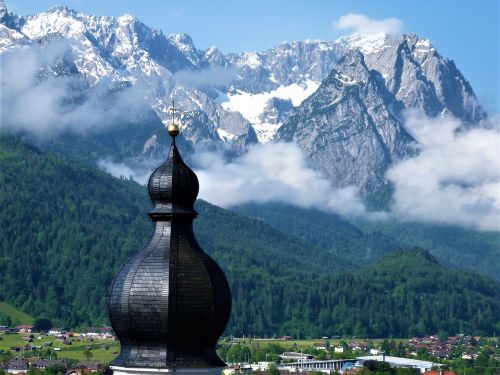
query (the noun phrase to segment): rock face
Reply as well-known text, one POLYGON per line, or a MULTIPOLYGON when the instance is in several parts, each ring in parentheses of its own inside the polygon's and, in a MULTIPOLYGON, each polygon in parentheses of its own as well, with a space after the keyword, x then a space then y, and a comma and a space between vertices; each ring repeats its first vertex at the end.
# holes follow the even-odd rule
POLYGON ((272 124, 279 124, 284 122, 289 117, 293 110, 293 102, 289 99, 282 99, 274 97, 267 101, 263 112, 259 115, 259 119, 263 122, 266 122, 272 124))
MULTIPOLYGON (((331 178, 334 184, 344 186, 353 183, 368 191, 381 185, 383 173, 391 162, 411 154, 413 138, 405 132, 403 111, 410 108, 432 117, 446 113, 461 119, 467 127, 475 126, 486 117, 469 84, 452 61, 440 56, 430 42, 413 34, 390 37, 383 34, 346 36, 331 42, 313 40, 283 43, 266 51, 224 55, 215 47, 199 51, 188 34, 163 35, 162 31, 150 28, 131 15, 115 18, 86 15, 64 7, 55 7, 44 13, 23 17, 8 12, 4 4, 0 1, 0 54, 8 50, 46 44, 62 40, 70 47, 71 59, 61 55, 59 67, 44 67, 40 70, 80 76, 81 91, 99 85, 108 85, 111 91, 116 87, 132 87, 160 122, 167 123, 170 117, 168 109, 173 99, 183 113, 181 127, 185 141, 190 145, 222 149, 233 155, 243 154, 249 144, 272 141, 295 141, 315 164, 331 178)), ((158 130, 145 132, 139 138, 143 145, 136 150, 151 150, 150 137, 162 137, 159 125, 158 130)), ((78 97, 78 88, 72 87, 73 96, 78 97)))
POLYGON ((287 86, 303 82, 309 79, 314 81, 319 82, 327 76, 332 66, 337 60, 343 48, 335 42, 327 42, 319 40, 308 40, 301 42, 283 42, 278 46, 262 52, 247 52, 239 54, 228 54, 227 58, 238 71, 238 79, 234 85, 238 89, 255 94, 256 93, 271 91, 281 86, 287 86))
POLYGON ((278 131, 276 139, 284 141, 294 141, 305 151, 306 155, 340 186, 353 185, 374 189, 389 164, 395 159, 403 157, 409 153, 408 145, 412 142, 412 138, 401 126, 385 104, 385 88, 378 83, 377 77, 366 65, 362 54, 355 50, 346 54, 323 82, 317 91, 300 106, 296 115, 292 116, 278 131))
POLYGON ((480 107, 470 86, 452 62, 439 56, 428 41, 420 40, 414 34, 387 40, 376 49, 363 53, 363 48, 346 48, 345 54, 334 66, 328 77, 323 81, 318 90, 307 99, 296 109, 296 113, 278 130, 274 140, 281 141, 294 141, 303 149, 308 157, 326 173, 337 186, 357 185, 365 192, 371 192, 384 185, 384 172, 393 161, 413 154, 415 140, 405 131, 403 110, 415 109, 420 113, 433 117, 447 112, 463 121, 466 127, 475 126, 487 116, 480 107))
POLYGON ((483 109, 479 106, 471 86, 456 67, 454 62, 440 56, 428 40, 420 39, 414 34, 406 36, 401 36, 388 40, 386 48, 371 54, 366 54, 365 61, 369 69, 378 72, 383 80, 395 112, 399 113, 404 108, 414 108, 429 116, 436 116, 446 111, 470 126, 475 124, 484 119, 486 115, 483 109))

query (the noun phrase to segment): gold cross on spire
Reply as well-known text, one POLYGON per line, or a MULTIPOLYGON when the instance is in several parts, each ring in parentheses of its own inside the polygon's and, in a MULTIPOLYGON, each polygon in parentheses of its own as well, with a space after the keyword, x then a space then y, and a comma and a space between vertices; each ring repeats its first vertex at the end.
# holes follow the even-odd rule
POLYGON ((178 124, 175 121, 175 115, 177 111, 175 107, 174 100, 172 100, 172 105, 173 106, 169 107, 169 112, 171 113, 172 117, 171 123, 169 124, 167 128, 169 135, 173 138, 175 143, 175 138, 179 133, 180 132, 178 124))
POLYGON ((177 111, 177 109, 175 107, 174 100, 172 100, 172 105, 173 106, 169 107, 169 112, 171 113, 172 117, 172 122, 176 123, 175 122, 175 115, 177 111))

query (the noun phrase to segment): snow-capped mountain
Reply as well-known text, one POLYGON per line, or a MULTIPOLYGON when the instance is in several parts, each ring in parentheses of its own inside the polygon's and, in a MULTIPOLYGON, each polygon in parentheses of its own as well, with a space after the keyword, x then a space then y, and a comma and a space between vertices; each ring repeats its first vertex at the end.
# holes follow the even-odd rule
MULTIPOLYGON (((354 183, 365 188, 378 185, 385 170, 391 162, 412 152, 412 138, 404 129, 402 116, 405 109, 413 108, 431 117, 448 113, 460 119, 469 126, 477 125, 486 115, 478 104, 470 85, 451 61, 439 55, 430 42, 413 34, 391 37, 383 34, 346 36, 335 41, 308 40, 300 42, 286 42, 265 51, 223 55, 215 46, 204 50, 197 49, 188 34, 164 35, 162 31, 150 28, 131 15, 116 18, 88 15, 63 7, 54 7, 46 12, 24 17, 8 13, 2 0, 0 4, 0 53, 17 48, 49 44, 56 40, 64 40, 71 48, 72 62, 62 55, 59 60, 66 63, 65 73, 79 76, 85 88, 101 85, 124 88, 133 87, 164 124, 171 118, 168 109, 173 98, 182 112, 181 116, 183 136, 190 144, 221 147, 236 154, 243 153, 247 144, 277 140, 295 141, 318 166, 330 176, 335 184, 343 186, 354 183)), ((143 134, 141 151, 147 152, 158 147, 159 130, 143 134)))

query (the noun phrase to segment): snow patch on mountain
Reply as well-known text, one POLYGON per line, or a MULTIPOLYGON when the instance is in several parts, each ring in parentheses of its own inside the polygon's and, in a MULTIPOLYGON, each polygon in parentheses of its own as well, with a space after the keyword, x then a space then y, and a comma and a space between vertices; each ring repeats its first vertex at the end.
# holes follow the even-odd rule
POLYGON ((302 84, 293 84, 286 86, 281 86, 271 91, 254 94, 240 90, 236 90, 228 94, 220 92, 217 101, 225 109, 229 111, 236 111, 242 114, 242 116, 250 122, 256 131, 259 142, 264 143, 270 141, 282 123, 272 124, 266 122, 262 122, 259 118, 263 112, 266 105, 269 99, 274 98, 287 99, 291 100, 294 106, 298 106, 309 96, 318 89, 319 83, 311 80, 307 80, 302 84))

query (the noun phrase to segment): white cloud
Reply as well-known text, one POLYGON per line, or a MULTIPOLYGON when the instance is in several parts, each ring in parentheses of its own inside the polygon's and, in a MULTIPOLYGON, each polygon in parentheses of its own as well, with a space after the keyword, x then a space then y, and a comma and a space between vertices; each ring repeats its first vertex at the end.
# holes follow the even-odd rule
POLYGON ((92 87, 87 87, 83 77, 75 72, 57 76, 50 70, 54 67, 70 66, 74 58, 68 43, 62 39, 45 44, 34 44, 27 46, 17 46, 2 52, 0 56, 1 71, 0 80, 0 108, 1 126, 21 130, 27 130, 42 134, 70 128, 80 132, 111 125, 121 120, 128 120, 144 108, 144 100, 138 91, 133 86, 110 94, 111 81, 104 81, 92 87))
POLYGON ((131 178, 141 184, 146 184, 151 173, 152 165, 159 164, 157 161, 149 160, 143 160, 141 164, 133 160, 129 160, 127 164, 127 162, 121 162, 119 163, 115 162, 110 158, 106 158, 98 160, 98 166, 112 175, 116 177, 131 178))
POLYGON ((372 19, 363 14, 349 13, 349 14, 342 16, 334 22, 334 27, 339 30, 352 30, 352 32, 359 34, 376 34, 378 33, 395 34, 402 32, 403 28, 403 22, 396 18, 390 18, 379 20, 372 19))
POLYGON ((198 88, 209 87, 217 87, 222 88, 234 82, 237 77, 237 71, 233 68, 226 68, 211 65, 201 70, 182 70, 177 72, 172 75, 172 80, 179 84, 186 85, 198 88))
MULTIPOLYGON (((272 202, 282 202, 305 208, 313 207, 348 217, 363 217, 373 221, 388 217, 386 212, 368 212, 359 194, 358 189, 352 186, 344 188, 334 188, 328 179, 319 172, 309 167, 300 147, 290 143, 268 143, 249 147, 247 153, 231 160, 225 159, 222 152, 209 152, 201 151, 194 154, 190 162, 200 181, 200 198, 225 208, 249 202, 261 203, 272 202)), ((100 167, 117 177, 132 178, 140 183, 145 184, 154 165, 161 164, 158 160, 139 159, 116 163, 109 159, 103 159, 98 162, 100 167)))
POLYGON ((224 159, 220 153, 203 152, 194 155, 194 162, 198 167, 196 172, 200 181, 200 197, 208 201, 223 207, 228 207, 248 202, 263 203, 273 201, 289 203, 304 208, 314 207, 346 216, 362 216, 374 219, 385 217, 384 213, 368 213, 355 187, 334 188, 328 179, 319 172, 308 166, 306 159, 298 146, 288 143, 268 143, 261 146, 251 146, 246 154, 230 161, 224 159))
POLYGON ((410 111, 406 118, 405 126, 418 142, 420 151, 418 156, 397 163, 388 170, 387 177, 395 186, 393 213, 398 219, 460 225, 481 230, 500 231, 500 127, 497 120, 495 127, 461 130, 459 121, 449 118, 428 119, 410 111))

